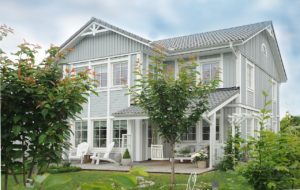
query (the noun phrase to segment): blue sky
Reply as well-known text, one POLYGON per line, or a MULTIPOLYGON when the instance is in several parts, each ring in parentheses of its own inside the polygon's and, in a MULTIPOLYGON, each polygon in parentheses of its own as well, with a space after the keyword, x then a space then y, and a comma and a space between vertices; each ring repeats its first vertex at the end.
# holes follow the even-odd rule
MULTIPOLYGON (((51 44, 60 45, 92 17, 96 17, 127 30, 152 40, 207 31, 241 25, 269 20, 272 20, 278 40, 288 77, 288 82, 281 85, 281 116, 288 110, 291 114, 300 115, 300 44, 300 0, 291 0, 287 1, 281 0, 104 0, 53 0, 49 1, 35 0, 0 0, 0 24, 6 24, 14 29, 15 33, 7 38, 0 44, 3 49, 9 52, 15 50, 16 45, 20 43, 23 39, 30 42, 39 44, 46 48, 51 44)), ((39 56, 43 57, 42 51, 39 56)))

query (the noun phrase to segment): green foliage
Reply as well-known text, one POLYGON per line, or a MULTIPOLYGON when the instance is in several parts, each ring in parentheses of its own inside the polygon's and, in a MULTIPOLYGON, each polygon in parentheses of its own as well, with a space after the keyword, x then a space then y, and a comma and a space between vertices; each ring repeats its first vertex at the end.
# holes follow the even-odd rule
POLYGON ((186 147, 181 149, 177 152, 180 154, 185 155, 189 155, 191 152, 190 148, 186 147))
POLYGON ((235 134, 233 138, 232 136, 231 129, 228 133, 228 136, 225 147, 224 148, 224 156, 223 158, 217 166, 218 169, 222 171, 233 170, 234 170, 235 166, 237 165, 238 161, 241 161, 242 155, 241 147, 244 142, 244 141, 240 136, 240 132, 239 128, 235 126, 235 134))
MULTIPOLYGON (((149 118, 157 127, 158 133, 164 140, 166 142, 170 144, 172 151, 172 158, 174 158, 174 147, 175 143, 180 141, 180 138, 183 133, 186 133, 189 127, 194 125, 198 122, 202 115, 208 108, 208 95, 219 85, 219 80, 205 81, 198 81, 199 75, 196 69, 197 65, 193 59, 190 63, 179 60, 179 67, 178 76, 174 77, 174 72, 169 72, 164 63, 164 56, 161 50, 158 50, 158 54, 152 58, 152 63, 149 67, 149 71, 146 75, 141 73, 143 71, 136 71, 137 77, 136 84, 130 91, 135 100, 135 103, 147 111, 149 118)), ((174 159, 172 159, 171 167, 173 184, 175 183, 174 170, 174 159)))
POLYGON ((81 168, 80 167, 72 166, 66 166, 68 167, 62 166, 50 166, 47 170, 48 173, 52 174, 59 173, 72 172, 76 172, 81 170, 81 168))
POLYGON ((129 152, 128 149, 126 149, 123 155, 123 159, 130 159, 131 157, 129 152))
MULTIPOLYGON (((266 120, 270 118, 269 115, 270 112, 264 108, 261 111, 261 120, 260 122, 262 130, 259 133, 259 138, 255 139, 252 139, 250 151, 250 161, 245 165, 240 166, 238 170, 248 181, 251 184, 253 184, 254 189, 258 190, 275 189, 289 189, 293 188, 298 184, 297 180, 300 176, 300 134, 296 127, 289 127, 285 130, 278 133, 274 133, 268 130, 266 130, 265 126, 266 120)), ((268 101, 265 106, 265 108, 268 104, 268 101)))
POLYGON ((289 127, 293 127, 300 126, 300 116, 293 116, 287 112, 284 118, 282 118, 282 120, 280 122, 280 129, 283 130, 287 129, 289 127))
POLYGON ((1 74, 0 78, 1 82, 1 97, 2 101, 1 110, 1 162, 4 173, 13 172, 22 169, 24 185, 27 177, 30 179, 36 167, 38 173, 45 171, 50 163, 58 163, 62 160, 63 151, 69 148, 70 145, 69 140, 71 132, 68 119, 74 119, 78 113, 82 110, 82 104, 86 102, 90 91, 92 91, 93 83, 89 76, 89 71, 83 72, 77 75, 73 72, 67 71, 69 75, 62 77, 62 66, 60 62, 64 58, 64 54, 60 52, 58 47, 51 47, 47 52, 47 57, 39 64, 36 63, 36 55, 39 47, 25 42, 18 46, 17 52, 12 54, 11 59, 1 50, 0 55, 1 74))

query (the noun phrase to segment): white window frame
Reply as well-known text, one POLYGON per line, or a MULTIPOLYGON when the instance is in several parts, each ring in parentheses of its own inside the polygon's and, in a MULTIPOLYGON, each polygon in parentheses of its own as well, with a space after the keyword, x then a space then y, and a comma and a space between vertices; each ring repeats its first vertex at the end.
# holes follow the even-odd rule
MULTIPOLYGON (((222 57, 223 57, 221 53, 221 55, 220 58, 214 58, 202 59, 204 60, 199 59, 200 73, 201 74, 200 78, 203 82, 203 67, 204 65, 208 65, 215 64, 217 62, 219 68, 220 69, 218 75, 220 80, 223 80, 223 72, 220 70, 223 68, 222 57)), ((223 81, 220 82, 220 87, 224 86, 223 85, 223 81)), ((210 70, 210 81, 211 79, 211 74, 212 70, 210 70)))
MULTIPOLYGON (((106 70, 107 74, 106 79, 107 77, 106 81, 107 80, 106 86, 101 86, 101 84, 95 88, 100 89, 104 89, 108 88, 108 79, 109 81, 108 72, 109 72, 108 68, 109 70, 108 66, 108 62, 105 62, 101 63, 91 64, 91 66, 94 73, 95 71, 95 69, 93 68, 101 66, 106 65, 106 70)), ((96 76, 94 76, 94 80, 95 78, 96 76)), ((96 75, 96 73, 94 74, 96 75)))
POLYGON ((126 59, 115 60, 111 61, 111 86, 114 87, 123 87, 129 85, 130 81, 129 75, 129 71, 128 73, 130 65, 127 56, 126 59), (126 64, 127 66, 127 79, 126 84, 114 85, 114 70, 115 64, 120 64, 118 63, 126 64))
POLYGON ((88 135, 89 137, 88 128, 88 120, 78 120, 74 121, 74 143, 75 147, 79 146, 77 145, 83 142, 84 142, 86 141, 82 141, 82 135, 82 134, 84 130, 82 130, 82 123, 85 122, 86 122, 87 127, 86 131, 87 135, 86 142, 88 142, 88 135), (81 135, 80 134, 81 138, 81 139, 80 139, 78 144, 76 144, 76 132, 79 131, 80 131, 81 135), (79 122, 81 123, 80 128, 80 130, 76 130, 76 123, 79 122))
MULTIPOLYGON (((94 149, 95 148, 105 148, 107 147, 108 131, 107 120, 101 119, 103 120, 94 120, 92 121, 93 129, 93 140, 92 138, 93 145, 92 143, 94 149), (99 145, 99 147, 95 146, 94 147, 95 133, 95 122, 105 122, 106 124, 106 135, 105 142, 105 146, 101 146, 100 142, 99 145)), ((100 131, 99 137, 100 138, 96 140, 102 141, 101 140, 101 133, 100 131)), ((100 130, 101 132, 101 129, 100 130)))
POLYGON ((255 93, 255 65, 248 60, 247 58, 246 61, 246 70, 245 68, 246 76, 246 103, 248 106, 255 107, 255 98, 256 94, 255 93), (252 85, 250 88, 248 85, 248 66, 252 67, 252 79, 251 83, 252 85), (249 105, 248 95, 248 91, 251 91, 253 94, 253 105, 249 105))
POLYGON ((114 122, 118 121, 118 122, 122 121, 126 121, 126 134, 128 134, 128 120, 113 120, 112 123, 112 141, 116 140, 115 139, 119 141, 119 143, 118 147, 116 142, 114 147, 117 148, 122 148, 122 139, 123 141, 122 136, 122 134, 120 134, 120 125, 118 129, 119 135, 119 137, 117 138, 114 137, 114 122))

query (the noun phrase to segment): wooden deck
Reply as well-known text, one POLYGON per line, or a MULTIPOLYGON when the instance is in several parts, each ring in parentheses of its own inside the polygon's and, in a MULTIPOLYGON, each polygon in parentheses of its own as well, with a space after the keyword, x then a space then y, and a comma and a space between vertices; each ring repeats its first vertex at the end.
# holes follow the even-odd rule
MULTIPOLYGON (((132 166, 123 166, 111 163, 103 162, 98 165, 88 163, 84 164, 72 164, 72 165, 80 167, 83 169, 87 170, 91 170, 112 171, 129 171, 131 167, 138 166, 146 168, 146 171, 150 173, 169 173, 171 172, 170 163, 169 161, 145 161, 141 162, 134 162, 132 166)), ((211 171, 213 169, 205 168, 207 169, 202 169, 198 168, 193 164, 189 162, 179 163, 181 162, 176 162, 175 169, 175 173, 182 174, 189 174, 193 172, 199 174, 211 171)))

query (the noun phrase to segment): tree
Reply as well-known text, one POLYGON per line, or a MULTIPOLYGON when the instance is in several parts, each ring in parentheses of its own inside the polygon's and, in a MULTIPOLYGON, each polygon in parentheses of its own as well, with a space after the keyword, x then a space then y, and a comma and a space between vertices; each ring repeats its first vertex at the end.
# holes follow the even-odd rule
MULTIPOLYGON (((82 104, 87 101, 87 97, 93 86, 93 82, 89 76, 89 71, 85 71, 77 74, 73 71, 65 71, 68 75, 64 77, 60 61, 64 58, 64 54, 59 52, 59 47, 51 47, 47 52, 47 56, 40 64, 36 64, 35 56, 39 47, 25 42, 18 46, 18 51, 13 54, 14 58, 9 58, 2 50, 0 55, 1 73, 1 99, 2 103, 1 112, 1 151, 2 167, 5 174, 5 186, 7 189, 7 175, 21 169, 23 174, 23 184, 25 185, 26 178, 30 178, 37 167, 36 173, 41 173, 48 167, 50 163, 57 163, 61 161, 64 150, 70 146, 69 139, 71 132, 69 124, 69 119, 74 119, 78 113, 82 110, 82 104)), ((16 177, 15 178, 16 183, 19 183, 16 177)), ((4 29, 2 33, 7 33, 4 29)))
POLYGON ((192 63, 189 64, 179 59, 179 70, 178 77, 174 77, 174 72, 169 72, 163 62, 164 58, 162 51, 159 49, 157 55, 152 58, 152 63, 149 67, 148 75, 142 75, 141 71, 136 72, 140 79, 136 79, 136 84, 130 91, 135 98, 136 104, 146 110, 150 120, 154 122, 160 135, 164 140, 166 142, 170 144, 172 150, 171 179, 172 187, 175 188, 175 175, 174 148, 176 142, 180 142, 180 138, 183 133, 187 132, 188 128, 196 124, 199 120, 204 112, 208 111, 208 94, 218 86, 219 80, 205 81, 207 82, 197 81, 199 74, 196 70, 196 64, 192 59, 192 63))
POLYGON ((291 127, 300 126, 300 116, 294 116, 292 115, 288 112, 286 112, 285 117, 281 119, 283 120, 280 121, 280 129, 283 130, 288 129, 286 128, 291 127))

